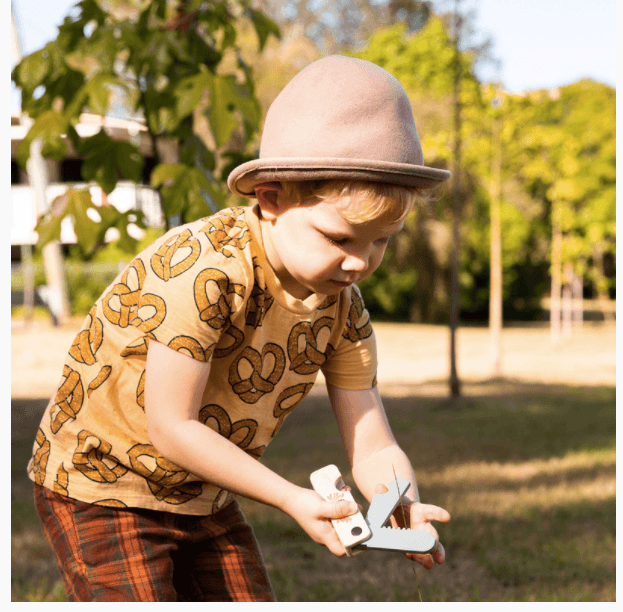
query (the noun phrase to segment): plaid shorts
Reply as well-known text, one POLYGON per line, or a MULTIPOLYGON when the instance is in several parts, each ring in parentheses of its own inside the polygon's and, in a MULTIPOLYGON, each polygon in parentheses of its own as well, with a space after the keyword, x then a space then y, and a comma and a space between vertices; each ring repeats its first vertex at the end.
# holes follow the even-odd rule
POLYGON ((212 516, 193 516, 141 509, 122 509, 93 505, 71 499, 35 484, 35 505, 46 534, 56 555, 68 598, 72 601, 274 601, 274 596, 254 534, 235 501, 212 516))

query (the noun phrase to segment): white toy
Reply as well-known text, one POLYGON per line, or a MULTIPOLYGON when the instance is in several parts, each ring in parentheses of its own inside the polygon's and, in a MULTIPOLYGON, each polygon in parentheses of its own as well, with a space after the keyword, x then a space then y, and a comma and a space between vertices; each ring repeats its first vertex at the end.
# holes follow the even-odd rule
MULTIPOLYGON (((332 523, 340 540, 346 549, 347 556, 353 557, 362 553, 369 549, 396 551, 419 554, 430 553, 436 546, 436 539, 426 531, 387 527, 383 526, 394 512, 401 498, 411 485, 408 481, 398 478, 387 485, 388 491, 383 494, 376 494, 372 500, 365 520, 361 512, 342 519, 333 520, 332 523)), ((338 468, 334 465, 329 465, 312 473, 310 479, 314 490, 327 501, 337 501, 341 500, 354 501, 353 497, 349 491, 341 490, 345 486, 338 468)))

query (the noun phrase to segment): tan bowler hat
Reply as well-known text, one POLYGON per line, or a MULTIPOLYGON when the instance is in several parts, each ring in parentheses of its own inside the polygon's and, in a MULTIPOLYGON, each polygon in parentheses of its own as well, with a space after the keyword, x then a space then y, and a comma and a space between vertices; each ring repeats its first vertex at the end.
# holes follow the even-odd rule
POLYGON ((254 187, 259 183, 288 180, 346 179, 384 182, 430 189, 450 178, 450 171, 423 166, 423 156, 409 100, 398 80, 380 67, 366 60, 334 55, 314 62, 297 74, 280 93, 269 108, 262 136, 259 159, 242 164, 232 171, 227 181, 232 192, 245 197, 255 197, 254 187))

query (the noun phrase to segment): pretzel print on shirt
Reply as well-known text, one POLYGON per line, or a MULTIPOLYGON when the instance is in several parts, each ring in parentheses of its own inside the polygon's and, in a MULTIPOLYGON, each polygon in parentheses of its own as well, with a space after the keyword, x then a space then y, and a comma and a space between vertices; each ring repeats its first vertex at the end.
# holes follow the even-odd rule
POLYGON ((330 308, 335 305, 338 301, 338 296, 339 295, 335 294, 334 295, 330 295, 325 298, 322 303, 318 306, 318 310, 324 310, 330 308))
POLYGON ((284 420, 299 404, 309 392, 313 386, 313 382, 308 383, 300 383, 284 390, 277 398, 273 411, 273 416, 278 419, 275 427, 271 435, 273 437, 277 434, 284 420))
POLYGON ((279 345, 272 343, 267 343, 263 348, 261 354, 252 347, 245 347, 235 358, 230 367, 228 381, 235 393, 245 402, 250 404, 255 403, 264 395, 273 391, 275 386, 281 378, 285 369, 285 353, 279 345), (244 360, 251 365, 252 371, 248 378, 242 379, 239 372, 240 364, 244 360), (272 355, 272 369, 266 378, 262 374, 268 355, 272 355))
POLYGON ((118 459, 111 455, 112 447, 110 443, 101 439, 93 433, 87 430, 82 430, 78 435, 78 443, 73 456, 72 461, 75 468, 90 480, 97 482, 110 484, 116 482, 121 477, 127 473, 128 469, 119 463, 118 459))
POLYGON ((190 474, 164 457, 150 444, 137 444, 127 451, 132 468, 140 475, 145 478, 151 493, 160 501, 174 505, 182 504, 199 496, 202 491, 202 484, 198 482, 183 483, 190 474))
POLYGON ((365 310, 364 301, 355 285, 352 285, 353 289, 351 295, 351 305, 348 314, 346 323, 342 335, 344 338, 354 342, 367 338, 372 334, 372 327, 369 316, 366 310, 366 316, 364 320, 361 320, 365 310))
POLYGON ((220 406, 216 404, 210 404, 203 407, 200 411, 198 417, 199 421, 214 430, 240 448, 253 455, 254 449, 248 448, 252 442, 258 429, 258 423, 253 419, 244 419, 232 423, 231 419, 226 411, 220 406))
POLYGON ((144 410, 145 408, 145 402, 144 398, 145 388, 145 376, 146 370, 143 370, 138 383, 136 391, 136 400, 138 405, 144 410))
POLYGON ((222 271, 213 268, 209 268, 202 271, 195 280, 194 289, 195 302, 200 313, 200 318, 214 329, 219 330, 227 324, 234 306, 232 302, 233 296, 244 297, 244 285, 229 282, 229 277, 222 271))
POLYGON ((200 343, 196 339, 189 336, 177 336, 168 343, 168 347, 178 352, 186 354, 199 361, 203 362, 207 362, 212 353, 214 345, 204 350, 200 343))
POLYGON ((29 471, 34 474, 36 484, 43 485, 46 475, 46 469, 50 452, 50 444, 43 431, 39 428, 35 440, 35 445, 38 446, 28 467, 29 471))
POLYGON ((54 484, 53 485, 53 491, 62 495, 68 496, 69 477, 68 473, 64 467, 64 463, 61 463, 58 468, 54 484))
POLYGON ((200 241, 193 236, 188 228, 182 232, 173 236, 162 244, 152 256, 150 260, 151 266, 156 275, 166 282, 171 278, 178 276, 190 268, 197 260, 201 251, 200 241), (185 253, 186 257, 181 257, 177 252, 185 253), (177 262, 172 265, 174 258, 177 262), (190 253, 186 252, 190 249, 190 253))
POLYGON ((274 302, 274 298, 267 289, 264 279, 264 274, 262 269, 257 263, 257 258, 253 257, 253 265, 255 282, 248 300, 245 313, 245 324, 256 328, 262 325, 263 320, 266 314, 274 302))
POLYGON ((238 218, 244 216, 244 209, 239 207, 231 208, 228 215, 221 215, 217 214, 211 217, 209 221, 199 231, 205 234, 216 252, 220 253, 228 258, 233 257, 233 253, 229 246, 239 250, 243 250, 251 239, 251 234, 243 218, 238 218), (239 228, 243 230, 239 235, 231 236, 229 234, 233 228, 239 228))
POLYGON ((318 371, 319 369, 335 350, 333 346, 327 343, 324 353, 318 349, 317 342, 317 338, 320 331, 324 328, 328 328, 330 333, 332 324, 334 320, 329 317, 322 317, 315 322, 313 326, 308 322, 300 322, 293 327, 288 338, 288 354, 291 364, 289 368, 299 374, 312 374, 318 371), (302 335, 305 340, 305 345, 302 351, 299 351, 299 341, 302 335))
POLYGON ((214 500, 212 507, 212 515, 222 509, 234 499, 234 495, 230 492, 224 489, 221 489, 214 500))
MULTIPOLYGON (((219 358, 223 358, 228 356, 243 344, 245 336, 244 337, 244 332, 237 328, 233 325, 229 325, 221 337, 221 340, 227 336, 233 338, 233 343, 228 346, 223 346, 218 348, 214 347, 214 357, 219 358)), ((228 337, 226 341, 230 341, 228 337)), ((209 350, 213 347, 209 347, 209 350)))
POLYGON ((112 366, 103 366, 100 370, 97 376, 92 380, 87 389, 87 397, 88 397, 105 382, 108 378, 112 370, 112 366))
POLYGON ((98 506, 108 507, 115 508, 127 508, 128 506, 123 502, 119 500, 115 499, 106 499, 93 502, 93 505, 98 506))
POLYGON ((75 419, 83 404, 84 396, 84 390, 81 378, 78 372, 72 369, 68 365, 64 365, 63 372, 64 379, 57 392, 54 400, 54 404, 50 411, 50 428, 55 435, 66 421, 75 419))
POLYGON ((155 338, 154 334, 150 332, 129 344, 120 352, 121 357, 139 356, 143 356, 147 355, 149 343, 149 339, 150 340, 155 338))
POLYGON ((95 354, 101 345, 103 340, 103 328, 101 320, 96 315, 96 306, 94 305, 88 314, 90 321, 89 327, 80 331, 68 353, 77 361, 89 365, 95 364, 96 359, 95 354))
POLYGON ((137 257, 128 267, 117 284, 108 292, 102 301, 103 312, 107 320, 114 324, 124 328, 131 324, 146 333, 154 330, 162 323, 166 315, 166 306, 163 299, 153 294, 141 294, 146 275, 145 267, 142 261, 137 257), (142 309, 144 314, 139 314, 142 309))

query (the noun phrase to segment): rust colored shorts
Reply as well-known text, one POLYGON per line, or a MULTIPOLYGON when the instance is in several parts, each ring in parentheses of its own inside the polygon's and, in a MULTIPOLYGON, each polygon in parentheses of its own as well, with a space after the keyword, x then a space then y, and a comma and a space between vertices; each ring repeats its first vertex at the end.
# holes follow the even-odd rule
POLYGON ((274 601, 274 596, 254 534, 235 501, 212 516, 194 516, 140 509, 122 509, 93 505, 71 499, 35 484, 35 506, 56 556, 69 601, 274 601))

